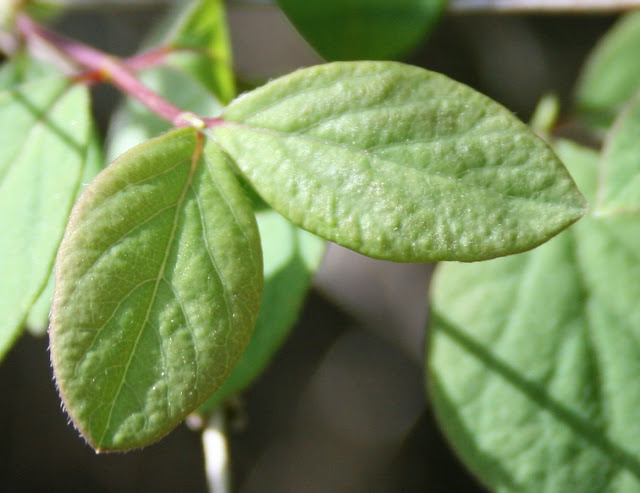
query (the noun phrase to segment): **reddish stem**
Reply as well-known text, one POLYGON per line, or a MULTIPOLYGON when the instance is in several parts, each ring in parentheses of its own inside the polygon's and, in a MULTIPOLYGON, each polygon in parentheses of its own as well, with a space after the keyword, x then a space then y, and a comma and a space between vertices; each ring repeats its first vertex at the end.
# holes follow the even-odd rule
POLYGON ((136 72, 155 66, 161 63, 166 59, 167 55, 171 54, 174 50, 171 48, 166 46, 162 46, 143 53, 138 54, 128 58, 124 62, 131 71, 136 72))
POLYGON ((24 14, 17 17, 16 25, 23 36, 28 39, 35 36, 46 42, 72 61, 88 70, 77 76, 75 80, 86 82, 109 82, 127 94, 139 101, 157 115, 178 127, 188 126, 205 127, 215 126, 221 123, 221 118, 203 118, 179 108, 142 84, 137 78, 133 72, 158 63, 169 51, 165 47, 132 58, 125 62, 118 58, 86 45, 64 37, 41 26, 24 14))

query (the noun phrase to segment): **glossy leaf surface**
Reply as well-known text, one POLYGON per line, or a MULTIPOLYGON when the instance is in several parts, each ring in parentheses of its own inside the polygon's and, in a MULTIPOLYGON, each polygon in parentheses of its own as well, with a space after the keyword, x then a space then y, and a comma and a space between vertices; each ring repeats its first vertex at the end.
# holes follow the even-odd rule
POLYGON ((605 214, 635 213, 640 212, 640 91, 637 96, 632 99, 611 128, 604 145, 600 168, 597 203, 598 213, 605 214))
POLYGON ((577 105, 579 109, 596 122, 607 126, 615 117, 620 109, 640 88, 640 63, 638 59, 638 53, 640 49, 640 12, 626 14, 604 37, 596 47, 587 62, 580 79, 576 92, 577 105))
POLYGON ((444 0, 278 0, 279 5, 302 35, 321 56, 328 60, 392 59, 405 55, 425 37, 436 22, 446 2, 444 0))
MULTIPOLYGON (((637 279, 640 274, 637 247, 640 241, 640 217, 629 215, 612 218, 596 218, 590 215, 545 245, 527 253, 472 265, 452 264, 440 266, 432 286, 432 320, 427 365, 429 386, 437 417, 458 454, 492 492, 630 492, 640 489, 640 429, 638 411, 640 404, 639 378, 640 288, 637 279)), ((559 152, 581 188, 591 197, 595 194, 598 158, 596 153, 565 142, 559 144, 559 152)))
POLYGON ((0 358, 4 355, 19 333, 32 306, 44 288, 51 273, 55 256, 72 206, 86 174, 92 174, 100 164, 99 153, 90 153, 89 148, 92 132, 88 94, 85 87, 70 87, 68 81, 58 78, 48 78, 35 80, 0 92, 0 149, 0 227, 4 233, 0 237, 0 277, 2 281, 0 292, 0 358))
POLYGON ((135 147, 105 169, 83 193, 74 210, 56 261, 56 285, 51 326, 51 352, 57 383, 66 407, 75 424, 96 450, 120 450, 143 446, 163 436, 206 399, 223 382, 250 339, 259 305, 262 286, 262 263, 258 233, 251 207, 221 153, 214 145, 203 149, 204 138, 190 128, 174 131, 135 147))
POLYGON ((223 113, 224 124, 212 128, 215 139, 232 158, 263 199, 282 215, 308 231, 369 256, 397 261, 478 260, 524 251, 543 242, 582 216, 586 204, 563 166, 549 147, 506 109, 468 87, 427 70, 391 62, 348 62, 328 64, 295 72, 235 100, 223 113))

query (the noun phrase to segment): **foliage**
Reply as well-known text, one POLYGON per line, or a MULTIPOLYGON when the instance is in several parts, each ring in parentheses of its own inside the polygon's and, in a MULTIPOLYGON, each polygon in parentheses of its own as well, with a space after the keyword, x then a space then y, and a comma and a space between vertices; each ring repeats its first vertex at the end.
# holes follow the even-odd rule
MULTIPOLYGON (((595 51, 576 90, 577 116, 592 126, 593 134, 609 129, 601 152, 552 136, 557 107, 548 99, 531 129, 498 103, 443 75, 393 61, 338 61, 296 71, 236 97, 223 1, 198 0, 178 6, 151 35, 142 54, 122 61, 50 32, 17 10, 2 15, 24 42, 0 71, 0 228, 0 274, 4 280, 0 308, 0 358, 8 351, 26 324, 40 328, 53 298, 49 334, 55 378, 66 410, 86 440, 98 451, 126 450, 147 445, 167 434, 191 412, 210 413, 249 385, 264 369, 294 323, 327 239, 372 257, 403 262, 460 261, 439 266, 431 292, 432 319, 425 367, 430 396, 444 430, 467 465, 494 491, 635 491, 640 483, 636 335, 639 327, 636 244, 640 201, 637 191, 640 75, 634 56, 640 33, 637 13, 626 16, 595 51), (104 152, 113 160, 101 173, 103 146, 91 117, 88 83, 111 82, 128 96, 112 120, 104 152), (69 77, 36 60, 29 49, 35 40, 48 44, 82 69, 69 77), (586 214, 587 205, 574 180, 593 206, 585 219, 551 239, 586 214), (55 295, 51 276, 55 257, 55 295)), ((443 0, 296 2, 278 2, 308 41, 328 60, 387 59, 405 53, 425 35, 445 6, 443 0), (329 35, 334 24, 346 39, 329 35)))
POLYGON ((637 14, 631 14, 620 22, 596 49, 579 86, 579 103, 599 100, 601 114, 619 115, 610 127, 601 153, 567 140, 554 140, 554 147, 594 209, 576 225, 533 252, 471 265, 451 264, 440 266, 434 278, 431 294, 432 319, 426 364, 429 391, 439 420, 460 456, 493 492, 537 491, 616 492, 636 491, 640 487, 637 368, 638 354, 637 338, 640 330, 637 245, 640 240, 637 187, 639 118, 637 97, 632 89, 625 92, 628 100, 623 106, 620 91, 615 98, 605 98, 602 88, 611 85, 640 88, 640 77, 632 78, 635 69, 634 42, 640 33, 637 14), (633 58, 634 62, 623 75, 622 69, 605 71, 633 58))

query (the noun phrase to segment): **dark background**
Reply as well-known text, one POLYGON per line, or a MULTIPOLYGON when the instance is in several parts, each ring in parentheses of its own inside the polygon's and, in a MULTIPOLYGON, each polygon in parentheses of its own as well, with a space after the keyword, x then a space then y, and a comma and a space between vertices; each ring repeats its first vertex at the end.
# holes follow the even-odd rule
MULTIPOLYGON (((424 330, 427 317, 427 289, 432 266, 397 264, 369 259, 332 245, 318 275, 301 320, 267 372, 244 396, 229 433, 235 493, 473 492, 482 490, 458 463, 437 428, 425 396, 422 369, 424 330)), ((24 335, 0 366, 0 492, 62 491, 67 492, 207 491, 199 433, 182 426, 157 444, 133 453, 97 456, 77 435, 61 409, 49 366, 46 340, 24 335)), ((405 61, 445 74, 486 93, 527 121, 540 97, 551 90, 560 96, 565 114, 570 113, 570 92, 587 53, 615 18, 611 16, 459 16, 446 16, 431 37, 405 61)), ((229 7, 237 71, 243 81, 256 83, 320 61, 276 9, 267 5, 234 2, 229 7)), ((59 30, 119 55, 131 54, 159 11, 157 7, 131 11, 109 10, 94 14, 79 11, 58 21, 59 30)), ((107 88, 96 88, 95 112, 104 130, 118 94, 107 88)))

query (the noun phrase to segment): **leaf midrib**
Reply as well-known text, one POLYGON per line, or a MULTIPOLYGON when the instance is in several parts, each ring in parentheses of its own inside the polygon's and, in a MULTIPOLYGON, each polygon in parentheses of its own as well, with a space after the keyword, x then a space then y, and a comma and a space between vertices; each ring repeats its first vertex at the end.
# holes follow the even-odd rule
POLYGON ((149 301, 145 316, 133 345, 117 390, 113 398, 105 426, 102 435, 97 443, 98 447, 103 443, 106 436, 110 429, 113 413, 122 390, 125 384, 127 375, 138 345, 149 319, 157 294, 159 286, 165 276, 165 272, 168 260, 178 227, 181 206, 184 202, 190 188, 201 157, 204 143, 204 137, 199 132, 195 133, 196 141, 191 160, 189 173, 180 196, 176 204, 176 212, 162 262, 155 283, 153 291, 149 301))
POLYGON ((640 478, 640 462, 632 453, 612 440, 602 429, 598 429, 590 422, 578 415, 564 403, 558 400, 545 389, 541 387, 539 383, 528 378, 508 362, 488 351, 482 342, 471 336, 462 328, 442 313, 438 308, 434 308, 434 317, 440 320, 438 331, 457 344, 465 351, 483 362, 485 366, 508 382, 525 395, 541 409, 551 414, 558 422, 562 423, 574 433, 580 436, 592 446, 599 450, 616 464, 626 468, 632 475, 640 478))
MULTIPOLYGON (((373 159, 397 168, 407 168, 401 163, 383 158, 364 149, 348 144, 325 140, 318 137, 301 134, 291 133, 233 122, 225 122, 224 126, 232 128, 234 126, 243 128, 258 133, 269 134, 284 140, 293 139, 299 139, 317 142, 330 147, 341 148, 355 153, 364 155, 369 162, 373 159)), ((496 195, 510 200, 517 201, 532 202, 537 205, 546 205, 552 207, 559 207, 565 210, 569 209, 584 213, 585 207, 570 206, 560 201, 554 202, 547 200, 542 200, 532 197, 524 197, 516 195, 507 194, 496 190, 465 182, 462 178, 445 175, 431 173, 425 168, 410 167, 413 169, 422 170, 431 178, 442 181, 449 184, 452 183, 470 190, 479 190, 485 193, 496 195)), ((228 155, 235 155, 224 147, 224 143, 218 142, 228 155)), ((370 166, 373 171, 376 167, 370 166)))

